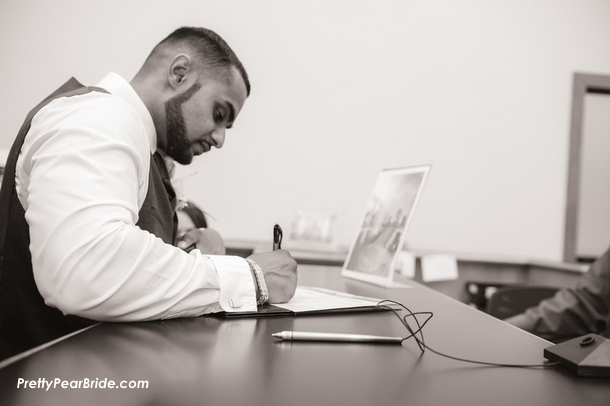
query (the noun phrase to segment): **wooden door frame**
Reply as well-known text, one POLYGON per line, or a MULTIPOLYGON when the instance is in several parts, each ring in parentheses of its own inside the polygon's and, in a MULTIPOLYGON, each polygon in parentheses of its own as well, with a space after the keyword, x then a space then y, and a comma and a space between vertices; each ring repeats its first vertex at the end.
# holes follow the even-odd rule
POLYGON ((573 79, 572 103, 570 133, 567 194, 566 214, 564 244, 564 262, 577 262, 576 246, 580 180, 582 153, 581 155, 582 145, 584 112, 585 98, 587 94, 606 94, 610 95, 610 76, 593 74, 575 73, 573 79))

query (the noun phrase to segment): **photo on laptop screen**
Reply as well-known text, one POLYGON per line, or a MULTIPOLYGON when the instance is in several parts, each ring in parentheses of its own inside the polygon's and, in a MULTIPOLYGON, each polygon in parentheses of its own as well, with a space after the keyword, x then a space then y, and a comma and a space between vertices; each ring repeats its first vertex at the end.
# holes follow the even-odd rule
POLYGON ((398 254, 403 244, 404 236, 409 225, 416 205, 431 167, 430 164, 412 167, 382 170, 378 176, 363 219, 355 240, 352 244, 342 271, 342 276, 353 278, 388 287, 393 284, 394 264, 398 254))

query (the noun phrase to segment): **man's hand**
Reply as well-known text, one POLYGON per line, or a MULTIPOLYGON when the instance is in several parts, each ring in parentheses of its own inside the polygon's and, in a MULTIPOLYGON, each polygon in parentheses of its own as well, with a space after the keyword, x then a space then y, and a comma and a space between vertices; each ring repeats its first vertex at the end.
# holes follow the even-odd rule
POLYGON ((269 295, 269 303, 286 303, 292 298, 295 292, 297 281, 297 264, 288 251, 284 250, 277 250, 273 251, 253 254, 249 258, 257 263, 263 271, 269 295))
POLYGON ((196 244, 195 248, 200 250, 202 254, 215 255, 224 255, 226 252, 224 243, 219 233, 212 229, 208 228, 194 228, 187 231, 177 244, 178 247, 182 249, 189 247, 194 243, 196 244))

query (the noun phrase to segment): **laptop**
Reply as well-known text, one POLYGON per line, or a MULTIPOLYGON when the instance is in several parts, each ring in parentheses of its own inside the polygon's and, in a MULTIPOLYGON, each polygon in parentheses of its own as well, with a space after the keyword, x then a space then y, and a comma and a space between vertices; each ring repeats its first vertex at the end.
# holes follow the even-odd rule
POLYGON ((410 167, 387 169, 382 170, 378 175, 358 232, 351 246, 341 274, 343 276, 387 287, 399 286, 393 282, 394 268, 397 257, 403 245, 404 237, 410 222, 431 168, 430 164, 410 167))

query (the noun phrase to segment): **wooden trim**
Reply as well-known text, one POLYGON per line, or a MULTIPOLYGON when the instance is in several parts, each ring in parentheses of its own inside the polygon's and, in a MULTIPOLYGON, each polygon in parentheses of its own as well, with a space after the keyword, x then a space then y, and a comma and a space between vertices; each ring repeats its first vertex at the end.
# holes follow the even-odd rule
POLYGON ((564 238, 564 262, 576 262, 576 252, 577 222, 580 174, 581 164, 581 151, 584 109, 585 97, 587 93, 597 93, 610 94, 610 76, 593 74, 575 73, 573 79, 572 102, 570 130, 569 153, 567 184, 566 215, 564 229, 565 233, 564 238))

